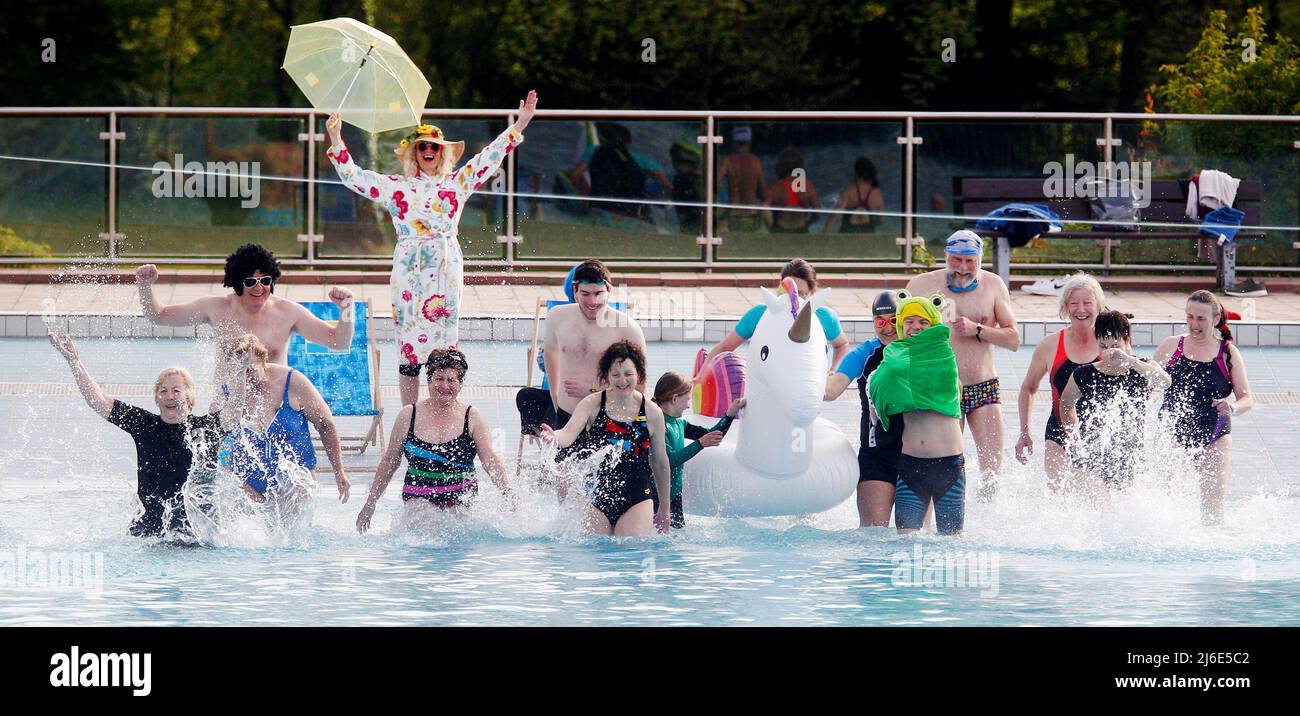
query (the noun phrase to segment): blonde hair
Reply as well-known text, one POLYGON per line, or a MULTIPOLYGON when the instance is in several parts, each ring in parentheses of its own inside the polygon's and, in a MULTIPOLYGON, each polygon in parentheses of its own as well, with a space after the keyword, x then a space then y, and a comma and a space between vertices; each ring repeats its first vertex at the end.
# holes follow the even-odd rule
POLYGON ((194 380, 191 375, 185 368, 178 366, 171 366, 162 370, 155 380, 153 388, 155 396, 165 380, 172 376, 179 376, 184 391, 185 401, 191 411, 196 403, 196 392, 194 380))
POLYGON ((1065 318, 1067 314, 1067 308, 1070 297, 1077 290, 1087 290, 1093 297, 1099 313, 1106 310, 1104 291, 1097 280, 1088 274, 1081 271, 1069 276, 1059 295, 1058 314, 1059 318, 1065 318))
MULTIPOLYGON (((418 175, 418 163, 415 150, 414 141, 408 147, 399 147, 396 151, 401 167, 403 175, 410 179, 418 175)), ((436 159, 437 165, 434 172, 431 176, 435 179, 443 178, 451 175, 455 167, 454 163, 455 159, 453 152, 447 151, 445 145, 438 145, 438 155, 436 159)))
POLYGON ((254 334, 249 333, 243 336, 234 346, 231 352, 232 356, 247 352, 252 353, 260 362, 265 362, 269 356, 269 352, 264 343, 254 334))

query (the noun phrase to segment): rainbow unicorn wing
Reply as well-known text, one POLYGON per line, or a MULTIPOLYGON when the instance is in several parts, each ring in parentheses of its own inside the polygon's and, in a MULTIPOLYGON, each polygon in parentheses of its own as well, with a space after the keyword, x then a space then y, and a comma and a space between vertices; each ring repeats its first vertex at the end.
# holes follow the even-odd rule
POLYGON ((732 401, 744 397, 746 377, 746 360, 733 352, 726 352, 718 355, 701 375, 700 370, 707 352, 702 348, 696 356, 695 371, 699 378, 692 388, 692 409, 697 415, 719 418, 725 414, 732 401))

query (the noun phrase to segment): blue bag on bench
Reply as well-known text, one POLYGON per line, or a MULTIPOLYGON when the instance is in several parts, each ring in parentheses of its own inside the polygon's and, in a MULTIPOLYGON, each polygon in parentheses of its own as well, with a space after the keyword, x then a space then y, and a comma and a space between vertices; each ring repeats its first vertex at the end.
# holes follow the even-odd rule
POLYGON ((1245 216, 1244 212, 1231 207, 1223 206, 1212 211, 1206 215, 1199 233, 1218 238, 1222 235, 1224 243, 1233 241, 1245 216))
POLYGON ((998 208, 976 222, 976 229, 991 231, 998 231, 1006 235, 1012 247, 1021 247, 1026 245, 1034 238, 1045 232, 1061 231, 1060 217, 1045 205, 1033 204, 1011 203, 998 208), (1041 219, 1041 221, 1032 221, 1010 220, 1008 219, 1041 219))

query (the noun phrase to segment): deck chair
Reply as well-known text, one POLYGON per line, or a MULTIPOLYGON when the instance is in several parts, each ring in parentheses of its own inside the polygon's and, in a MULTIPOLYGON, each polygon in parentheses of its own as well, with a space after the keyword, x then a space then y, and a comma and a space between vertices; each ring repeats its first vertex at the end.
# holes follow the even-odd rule
MULTIPOLYGON (((383 451, 382 419, 383 415, 379 381, 379 350, 373 343, 369 327, 371 308, 369 302, 355 301, 355 326, 351 346, 347 352, 334 350, 322 345, 309 343, 296 333, 291 336, 288 352, 288 365, 304 374, 317 388, 335 417, 367 417, 368 426, 363 434, 348 434, 340 430, 340 443, 344 453, 364 454, 368 447, 376 446, 383 451)), ((338 320, 338 307, 332 302, 301 302, 303 306, 321 319, 332 323, 338 320)), ((317 436, 314 440, 319 453, 324 450, 317 436)))
MULTIPOLYGON (((531 388, 539 350, 540 327, 544 309, 546 314, 553 308, 571 303, 571 301, 563 300, 538 298, 535 308, 533 319, 533 328, 531 341, 527 356, 527 374, 525 388, 531 388)), ((517 451, 516 474, 522 466, 524 443, 527 436, 521 433, 517 451)), ((609 307, 630 314, 633 303, 629 302, 610 302, 609 307)), ((548 377, 543 373, 541 388, 549 389, 548 377)))

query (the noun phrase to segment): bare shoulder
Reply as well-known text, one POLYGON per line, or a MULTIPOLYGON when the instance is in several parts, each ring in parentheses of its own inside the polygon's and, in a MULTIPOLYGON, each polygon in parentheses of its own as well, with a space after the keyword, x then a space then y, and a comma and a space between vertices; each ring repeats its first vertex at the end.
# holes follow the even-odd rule
POLYGON ((1182 336, 1174 335, 1165 338, 1159 343, 1155 352, 1156 355, 1171 353, 1182 336))
POLYGON ((1009 291, 1007 286, 1000 276, 995 273, 981 269, 978 275, 980 286, 989 286, 1000 297, 1009 299, 1009 291))
POLYGON ((662 422, 664 419, 664 415, 661 408, 652 400, 647 396, 642 395, 645 400, 645 407, 647 418, 662 422))
POLYGON ((943 285, 942 280, 944 272, 943 268, 922 274, 913 278, 907 285, 906 290, 913 295, 928 295, 937 291, 939 287, 943 285))

